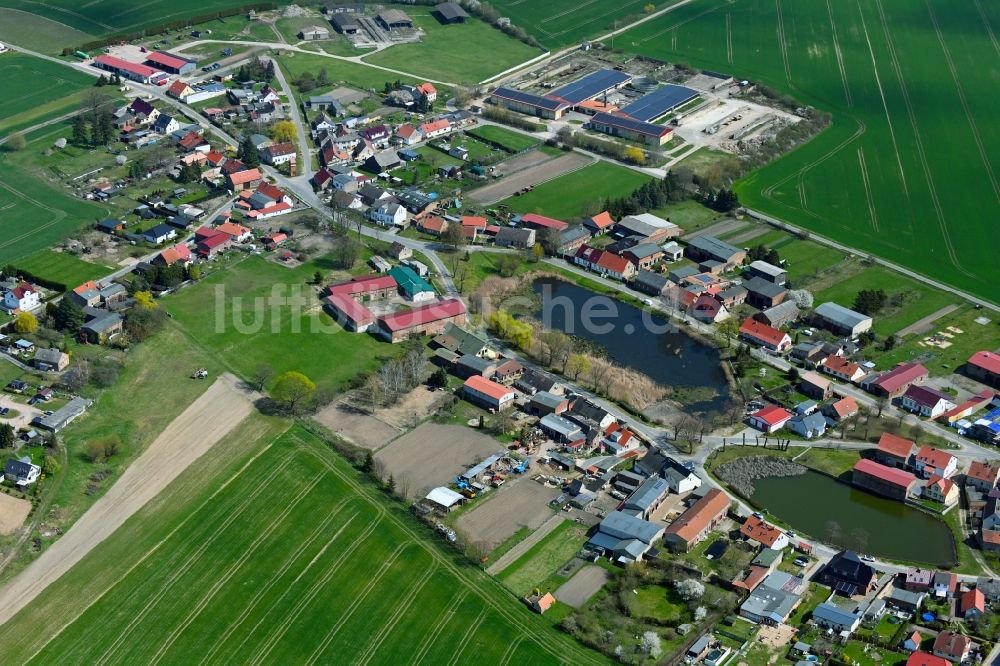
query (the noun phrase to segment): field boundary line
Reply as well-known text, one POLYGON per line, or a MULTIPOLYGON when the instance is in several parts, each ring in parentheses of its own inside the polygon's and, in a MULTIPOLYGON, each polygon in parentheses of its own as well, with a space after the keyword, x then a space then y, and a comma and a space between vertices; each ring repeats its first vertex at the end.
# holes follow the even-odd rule
MULTIPOLYGON (((315 598, 330 579, 337 573, 344 563, 367 539, 375 530, 382 520, 384 513, 379 513, 377 517, 369 526, 348 548, 344 550, 329 569, 319 579, 314 580, 312 584, 300 598, 300 604, 290 616, 283 618, 283 622, 280 630, 269 635, 263 646, 258 651, 254 658, 250 663, 255 664, 260 662, 284 636, 291 625, 302 613, 307 605, 315 598)), ((289 585, 279 599, 283 599, 288 592, 312 567, 325 552, 325 547, 289 585)), ((271 609, 269 609, 253 627, 251 634, 255 634, 259 627, 264 621, 271 609)))
POLYGON ((856 0, 863 31, 868 48, 874 74, 885 114, 899 170, 904 193, 909 199, 908 187, 894 128, 892 122, 887 102, 878 69, 877 62, 861 5, 860 0, 856 0))
POLYGON ((455 652, 449 661, 447 666, 453 666, 458 663, 461 656, 467 648, 470 638, 474 635, 485 619, 487 608, 484 606, 475 620, 469 627, 457 644, 462 647, 455 652))
MULTIPOLYGON (((310 536, 293 554, 288 557, 279 570, 272 575, 268 583, 259 590, 244 608, 240 615, 230 622, 228 627, 214 642, 212 649, 204 655, 200 663, 205 663, 213 657, 219 649, 239 627, 260 601, 277 583, 284 574, 288 572, 305 550, 318 540, 324 530, 335 515, 331 515, 327 520, 315 530, 310 536)), ((321 550, 322 551, 340 536, 353 522, 359 514, 355 511, 327 542, 321 550)))
MULTIPOLYGON (((132 617, 127 625, 121 630, 116 638, 94 662, 103 663, 124 643, 136 627, 152 610, 154 606, 168 594, 170 588, 196 564, 228 527, 240 517, 249 506, 270 484, 259 484, 259 491, 250 494, 245 501, 238 512, 227 517, 208 540, 198 546, 184 558, 183 563, 173 571, 163 583, 157 587, 156 593, 150 598, 142 609, 132 617)), ((280 473, 290 464, 290 454, 285 463, 275 472, 280 473)), ((134 588, 128 599, 130 601, 140 594, 138 588, 134 588)), ((277 477, 276 473, 272 478, 273 482, 277 477)))
POLYGON ((869 209, 871 223, 874 231, 878 233, 879 229, 876 212, 869 180, 868 172, 864 155, 863 147, 859 146, 857 152, 862 179, 865 190, 867 204, 869 209))
POLYGON ((498 666, 506 666, 510 661, 517 649, 523 641, 523 637, 517 637, 515 640, 511 641, 498 666))
POLYGON ((881 0, 875 0, 875 4, 879 14, 890 56, 890 60, 896 73, 902 95, 914 136, 914 142, 932 201, 946 248, 953 265, 958 271, 971 278, 977 278, 962 265, 956 252, 947 225, 944 213, 925 152, 922 138, 919 127, 896 51, 895 46, 881 0))
POLYGON ((835 56, 837 61, 846 100, 849 107, 853 107, 853 102, 845 67, 834 15, 831 0, 826 0, 827 9, 830 21, 835 56))
POLYGON ((399 621, 412 605, 434 573, 438 572, 438 563, 434 562, 432 566, 428 568, 425 574, 409 592, 403 602, 396 610, 385 624, 380 627, 377 633, 381 636, 365 650, 359 663, 364 666, 373 658, 378 649, 395 628, 399 621))
POLYGON ((457 613, 456 609, 469 595, 470 592, 468 588, 462 588, 449 604, 448 609, 431 632, 425 636, 417 650, 412 662, 414 665, 418 665, 425 657, 445 627, 457 613))
MULTIPOLYGON (((261 451, 245 463, 232 477, 227 480, 203 502, 162 539, 158 542, 145 554, 137 560, 120 576, 103 591, 94 597, 71 619, 65 622, 52 637, 42 645, 29 657, 28 662, 32 661, 47 645, 60 636, 62 632, 105 596, 109 592, 140 566, 178 532, 185 527, 190 520, 243 474, 251 465, 274 445, 273 441, 261 451)), ((242 511, 243 504, 239 507, 242 511)))
POLYGON ((731 12, 727 12, 725 16, 726 41, 727 43, 727 59, 729 64, 732 65, 733 61, 732 34, 732 29, 731 12))
POLYGON ((787 83, 791 86, 794 86, 792 77, 784 28, 781 6, 781 0, 775 0, 776 14, 776 25, 777 37, 787 83))
POLYGON ((563 523, 565 519, 559 514, 554 514, 547 519, 530 535, 515 545, 509 550, 496 559, 486 570, 487 573, 494 576, 501 573, 511 566, 523 555, 535 545, 549 535, 563 523))
POLYGON ((985 169, 998 203, 1000 203, 1000 189, 996 176, 990 163, 977 125, 973 114, 970 108, 953 59, 930 2, 925 0, 926 5, 938 40, 945 58, 946 63, 955 86, 981 160, 985 169))
POLYGON ((987 16, 986 15, 981 4, 980 0, 973 0, 979 14, 985 29, 996 53, 1000 58, 1000 45, 987 16))
POLYGON ((358 608, 367 598, 393 566, 402 554, 411 544, 405 542, 398 545, 388 558, 382 562, 379 572, 371 578, 365 586, 326 634, 305 662, 308 666, 315 663, 322 653, 330 644, 342 628, 351 618, 358 608))
MULTIPOLYGON (((274 533, 326 475, 319 473, 311 483, 304 485, 297 495, 288 502, 280 514, 263 530, 256 537, 235 562, 231 564, 227 571, 221 575, 191 609, 186 617, 174 629, 151 659, 150 664, 158 664, 180 635, 197 617, 214 598, 219 591, 238 573, 243 566, 274 533)), ((341 509, 346 502, 346 498, 337 504, 324 523, 327 524, 341 509)))
MULTIPOLYGON (((493 578, 484 573, 480 583, 472 580, 467 570, 456 565, 441 553, 436 545, 429 543, 426 537, 418 534, 404 521, 382 510, 389 521, 427 552, 473 594, 498 615, 506 620, 516 629, 526 635, 537 636, 537 632, 529 625, 527 620, 505 605, 496 602, 496 598, 488 593, 485 588, 488 585, 494 587, 500 597, 513 598, 509 590, 493 578)), ((583 647, 574 639, 558 634, 551 636, 546 636, 537 642, 540 648, 555 659, 565 661, 568 653, 579 663, 603 664, 589 649, 583 647)), ((311 453, 335 475, 374 505, 378 506, 377 500, 372 499, 369 489, 365 487, 336 467, 329 459, 321 457, 317 452, 311 453)))

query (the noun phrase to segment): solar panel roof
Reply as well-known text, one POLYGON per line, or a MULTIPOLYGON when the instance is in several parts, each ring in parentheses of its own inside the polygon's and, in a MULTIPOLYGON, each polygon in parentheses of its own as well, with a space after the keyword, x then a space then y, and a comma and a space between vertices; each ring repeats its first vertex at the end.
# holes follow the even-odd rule
POLYGON ((600 124, 617 127, 636 132, 641 134, 653 136, 660 136, 671 130, 663 126, 620 116, 604 113, 599 113, 594 116, 591 122, 595 124, 600 124))
POLYGON ((541 96, 510 88, 500 87, 493 91, 493 96, 540 107, 545 109, 554 110, 567 107, 566 103, 562 101, 541 96))
POLYGON ((610 89, 630 81, 632 76, 623 72, 607 69, 602 69, 586 75, 578 80, 554 90, 550 95, 566 101, 573 105, 594 97, 610 89))
POLYGON ((672 109, 693 99, 699 94, 696 90, 682 86, 667 84, 665 86, 647 94, 634 102, 620 109, 621 112, 637 120, 650 121, 668 112, 672 109))

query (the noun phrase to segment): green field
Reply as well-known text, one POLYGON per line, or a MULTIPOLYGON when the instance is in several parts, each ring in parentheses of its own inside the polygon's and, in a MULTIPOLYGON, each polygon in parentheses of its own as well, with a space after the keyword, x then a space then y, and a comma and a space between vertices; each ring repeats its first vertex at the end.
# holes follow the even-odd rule
POLYGON ((275 437, 274 427, 253 427, 254 417, 217 446, 151 503, 0 630, 8 642, 4 657, 12 663, 274 663, 397 663, 404 653, 408 661, 436 664, 463 658, 488 663, 603 663, 600 659, 526 609, 482 573, 439 548, 430 532, 366 484, 319 440, 297 426, 275 437))
POLYGON ((580 217, 588 206, 599 206, 604 199, 626 196, 649 178, 638 171, 600 161, 541 184, 525 195, 511 197, 501 202, 516 212, 533 212, 560 219, 569 219, 580 217))
POLYGON ((0 41, 18 45, 32 50, 53 54, 61 51, 64 46, 71 46, 84 43, 93 39, 93 35, 77 30, 50 18, 18 10, 0 7, 0 41))
POLYGON ((834 115, 832 126, 809 143, 737 183, 741 202, 1000 303, 1000 281, 996 280, 996 247, 982 240, 995 225, 993 213, 1000 201, 1000 132, 995 131, 993 83, 1000 74, 1000 45, 994 35, 1000 28, 1000 6, 976 0, 957 4, 945 1, 872 0, 864 2, 828 2, 821 0, 696 0, 622 34, 614 43, 630 52, 724 72, 763 83, 834 115))
MULTIPOLYGON (((647 5, 653 5, 658 9, 672 3, 662 0, 621 0, 611 3, 598 0, 549 0, 542 2, 527 0, 498 0, 492 3, 502 16, 509 17, 514 25, 521 27, 536 38, 542 45, 551 50, 561 47, 568 46, 602 35, 621 25, 621 20, 628 16, 642 16, 647 5)), ((616 37, 615 47, 622 45, 616 37)))
MULTIPOLYGON (((382 90, 386 82, 392 82, 398 79, 404 83, 418 84, 420 81, 365 65, 318 55, 289 52, 281 52, 276 58, 285 72, 290 82, 296 79, 303 73, 308 71, 316 76, 321 69, 325 69, 332 84, 339 82, 364 90, 373 89, 382 90)), ((328 90, 318 89, 307 94, 319 94, 328 90)))
MULTIPOLYGON (((288 370, 301 371, 317 382, 338 386, 362 372, 376 369, 384 358, 400 354, 402 345, 387 345, 366 334, 355 334, 345 331, 320 309, 320 302, 314 289, 306 284, 316 270, 328 277, 326 284, 336 279, 325 259, 318 259, 293 270, 255 255, 228 269, 215 273, 195 286, 164 299, 164 306, 187 335, 232 372, 247 379, 261 363, 269 364, 279 373, 288 370), (298 303, 273 307, 272 294, 278 299, 287 298, 298 303)), ((338 279, 344 279, 348 274, 340 273, 338 279)), ((359 261, 359 270, 366 271, 359 261)))
POLYGON ((564 521, 550 533, 509 566, 499 575, 499 579, 517 595, 522 596, 529 594, 537 587, 543 591, 551 591, 543 583, 574 557, 586 541, 586 530, 571 521, 564 521))
POLYGON ((75 110, 82 97, 82 92, 92 86, 94 79, 82 73, 52 62, 19 53, 10 52, 0 55, 0 81, 4 82, 9 93, 0 99, 0 138, 11 133, 75 110))
POLYGON ((517 153, 537 145, 540 141, 538 138, 496 125, 484 125, 468 130, 468 134, 498 145, 507 151, 513 153, 517 153))
POLYGON ((418 14, 410 12, 416 27, 424 29, 426 34, 418 43, 396 45, 365 58, 366 62, 425 76, 434 80, 455 83, 475 84, 541 54, 539 50, 510 37, 478 19, 472 18, 462 24, 444 25, 428 14, 418 14), (461 44, 474 45, 477 52, 488 55, 488 57, 470 57, 466 49, 455 47, 461 44))
POLYGON ((86 261, 67 253, 44 250, 17 261, 15 265, 19 269, 45 279, 61 283, 71 289, 87 280, 96 279, 111 273, 114 269, 108 266, 86 261))

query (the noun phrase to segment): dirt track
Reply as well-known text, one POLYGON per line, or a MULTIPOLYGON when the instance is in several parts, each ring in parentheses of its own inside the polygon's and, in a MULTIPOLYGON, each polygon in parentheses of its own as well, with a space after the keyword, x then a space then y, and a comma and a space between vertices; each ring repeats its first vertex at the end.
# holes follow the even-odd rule
POLYGON ((468 197, 481 204, 489 205, 505 199, 524 187, 539 184, 584 167, 595 160, 579 153, 570 153, 517 172, 498 181, 469 192, 468 197))
POLYGON ((0 535, 9 535, 21 527, 31 511, 32 506, 30 501, 13 497, 6 494, 0 493, 0 535))
POLYGON ((237 378, 224 374, 193 404, 169 424, 144 453, 129 466, 119 479, 71 528, 67 533, 0 590, 0 624, 5 623, 105 539, 251 413, 253 396, 237 388, 237 378))

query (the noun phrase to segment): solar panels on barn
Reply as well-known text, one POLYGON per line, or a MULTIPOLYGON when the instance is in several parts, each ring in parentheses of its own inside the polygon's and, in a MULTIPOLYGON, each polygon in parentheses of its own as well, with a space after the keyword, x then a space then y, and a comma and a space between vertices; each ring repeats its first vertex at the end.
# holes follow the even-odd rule
POLYGON ((650 136, 659 136, 665 132, 669 132, 670 130, 661 125, 646 122, 624 117, 618 114, 598 113, 591 119, 591 124, 595 126, 604 126, 615 127, 640 134, 650 136))
POLYGON ((574 105, 593 98, 607 91, 615 88, 631 80, 631 75, 616 70, 602 69, 586 75, 578 80, 552 91, 548 96, 558 98, 574 105))
POLYGON ((509 100, 546 109, 553 110, 560 108, 565 108, 566 104, 563 101, 541 96, 511 88, 499 87, 491 93, 495 97, 509 100))
POLYGON ((687 87, 669 84, 661 88, 645 95, 636 101, 620 109, 620 112, 640 121, 650 121, 663 115, 675 108, 697 97, 699 93, 695 90, 687 87))

